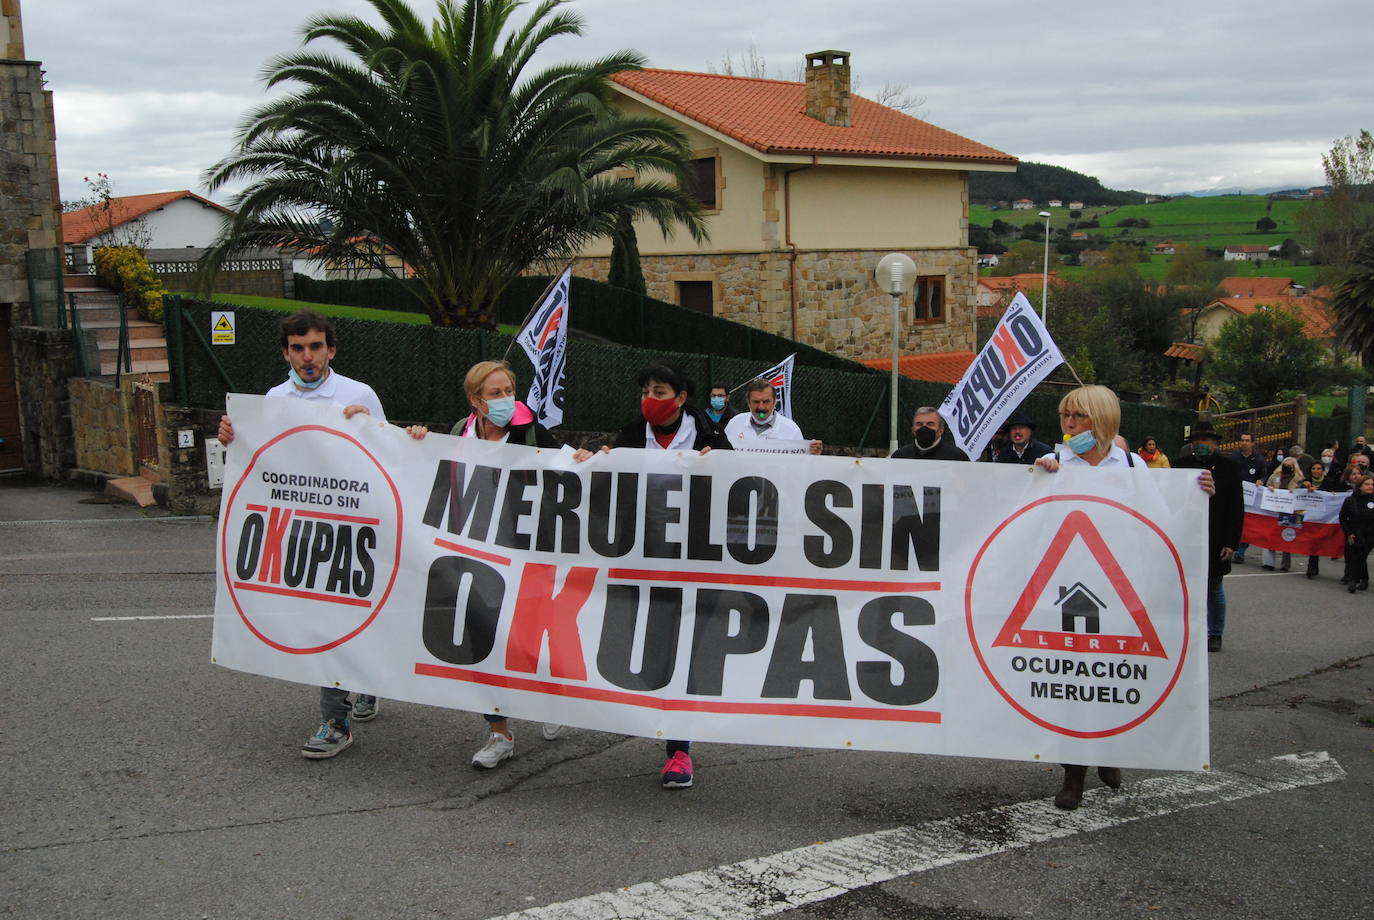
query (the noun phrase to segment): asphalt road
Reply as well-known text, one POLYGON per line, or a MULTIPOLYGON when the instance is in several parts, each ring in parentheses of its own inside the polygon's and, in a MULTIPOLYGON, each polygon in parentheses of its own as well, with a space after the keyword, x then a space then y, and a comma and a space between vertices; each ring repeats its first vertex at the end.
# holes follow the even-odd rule
POLYGON ((6 677, 0 719, 0 915, 22 917, 238 918, 497 917, 525 910, 530 917, 748 917, 780 912, 788 918, 1047 918, 1368 916, 1374 798, 1374 601, 1340 589, 1336 563, 1315 580, 1244 567, 1226 582, 1231 607, 1225 651, 1212 657, 1212 752, 1219 788, 1194 788, 1210 775, 1129 773, 1123 791, 1097 792, 1072 816, 1045 807, 1059 780, 1057 768, 1014 762, 713 744, 694 745, 697 787, 673 794, 658 787, 659 744, 578 729, 545 743, 536 724, 516 723, 517 756, 494 772, 478 774, 467 765, 485 730, 477 715, 386 701, 378 720, 356 727, 357 745, 333 761, 307 762, 296 751, 314 725, 316 690, 210 665, 213 524, 105 504, 82 491, 0 479, 0 671, 6 677), (1315 780, 1279 781, 1311 760, 1273 760, 1301 752, 1328 752, 1315 780), (817 864, 803 882, 788 871, 799 847, 817 864))

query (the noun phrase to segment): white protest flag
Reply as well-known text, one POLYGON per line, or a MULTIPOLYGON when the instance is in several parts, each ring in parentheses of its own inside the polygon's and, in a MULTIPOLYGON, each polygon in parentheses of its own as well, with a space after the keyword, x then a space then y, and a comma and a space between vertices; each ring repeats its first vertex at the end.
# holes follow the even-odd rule
POLYGON ((1024 294, 1018 292, 986 345, 938 410, 949 423, 957 445, 972 458, 976 458, 1016 406, 1065 359, 1024 294))
POLYGON ((564 378, 567 356, 567 333, 569 322, 571 267, 567 267, 518 334, 517 340, 534 366, 534 374, 526 401, 541 426, 547 429, 556 427, 563 419, 565 400, 564 378))
POLYGON ((759 375, 759 379, 769 380, 774 389, 777 402, 775 410, 778 414, 788 418, 792 418, 791 403, 791 393, 795 352, 775 366, 759 375))

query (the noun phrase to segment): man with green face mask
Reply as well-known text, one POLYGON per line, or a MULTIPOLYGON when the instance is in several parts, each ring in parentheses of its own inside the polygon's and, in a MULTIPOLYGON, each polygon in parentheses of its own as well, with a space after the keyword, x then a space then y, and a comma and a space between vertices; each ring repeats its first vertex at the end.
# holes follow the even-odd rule
POLYGON ((1232 559, 1240 541, 1244 517, 1244 502, 1239 468, 1234 461, 1219 452, 1219 435, 1209 421, 1201 421, 1192 426, 1187 443, 1174 464, 1175 468, 1193 468, 1211 470, 1216 490, 1209 500, 1209 559, 1207 610, 1208 618, 1208 652, 1217 652, 1221 650, 1225 622, 1226 600, 1221 578, 1230 572, 1232 559))

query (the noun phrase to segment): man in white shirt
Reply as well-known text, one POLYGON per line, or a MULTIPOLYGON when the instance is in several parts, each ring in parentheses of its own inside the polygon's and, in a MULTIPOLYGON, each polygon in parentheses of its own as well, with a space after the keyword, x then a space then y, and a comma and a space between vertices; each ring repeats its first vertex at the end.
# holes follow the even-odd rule
MULTIPOLYGON (((733 416, 725 427, 725 436, 735 449, 749 450, 751 444, 764 440, 806 441, 800 429, 791 419, 776 413, 776 394, 771 383, 767 379, 757 378, 749 384, 746 391, 749 412, 733 416)), ((820 439, 809 441, 808 452, 813 455, 822 453, 823 444, 820 439)))
MULTIPOLYGON (((283 319, 280 328, 280 342, 283 356, 289 366, 288 379, 268 391, 267 396, 315 400, 340 406, 345 419, 362 412, 384 423, 385 415, 377 395, 370 386, 342 375, 329 366, 337 351, 333 324, 327 317, 310 310, 302 310, 283 319)), ((350 720, 369 721, 377 716, 379 702, 375 696, 360 693, 351 704, 348 691, 338 687, 320 687, 321 724, 301 748, 301 755, 312 760, 334 757, 353 743, 350 720)), ((232 422, 226 414, 220 420, 218 440, 227 447, 234 438, 232 422)))

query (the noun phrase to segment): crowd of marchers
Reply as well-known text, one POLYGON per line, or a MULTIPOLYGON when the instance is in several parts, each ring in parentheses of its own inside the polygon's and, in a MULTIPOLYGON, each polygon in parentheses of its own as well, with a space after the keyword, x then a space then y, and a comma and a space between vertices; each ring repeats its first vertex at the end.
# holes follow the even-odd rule
MULTIPOLYGON (((1368 588, 1366 559, 1374 534, 1374 479, 1366 474, 1374 452, 1361 438, 1344 455, 1333 445, 1315 459, 1296 446, 1272 464, 1255 449, 1252 436, 1243 435, 1240 450, 1226 457, 1219 449, 1217 432, 1205 421, 1194 426, 1173 466, 1199 469, 1198 485, 1209 497, 1208 648, 1219 652, 1225 620, 1225 597, 1220 581, 1234 563, 1244 563, 1246 547, 1240 540, 1243 514, 1242 480, 1267 488, 1318 488, 1352 493, 1340 518, 1347 530, 1346 579, 1351 591, 1368 588)), ((640 408, 633 419, 605 420, 614 435, 599 451, 628 449, 694 451, 759 448, 769 441, 817 455, 825 449, 821 440, 807 439, 792 420, 779 412, 773 383, 760 378, 735 389, 713 381, 704 405, 696 404, 696 384, 671 361, 651 361, 625 384, 638 390, 640 408), (743 390, 744 411, 731 407, 731 393, 743 390)), ((1120 436, 1120 403, 1110 388, 1088 384, 1066 393, 1059 405, 1061 437, 1053 446, 1035 437, 1035 424, 1020 412, 1012 414, 979 461, 1033 465, 1048 474, 1063 466, 1141 471, 1171 465, 1153 437, 1131 452, 1120 436)), ((338 407, 345 418, 362 412, 384 422, 386 415, 376 394, 368 384, 347 377, 330 366, 339 348, 330 319, 310 310, 283 318, 278 338, 288 377, 266 395, 307 400, 338 407)), ((532 447, 557 447, 559 438, 539 424, 532 409, 517 398, 517 376, 504 361, 482 361, 468 370, 463 383, 470 413, 449 431, 454 436, 532 447)), ((354 743, 353 724, 376 718, 382 702, 368 693, 320 687, 319 722, 300 750, 310 759, 331 759, 354 743)), ((913 413, 910 442, 892 452, 890 460, 971 460, 955 443, 936 407, 924 406, 913 413)), ((475 768, 493 769, 514 755, 515 735, 506 715, 486 714, 486 740, 470 761, 475 768)), ((660 780, 665 789, 683 789, 694 784, 689 740, 667 740, 660 780)), ((1063 785, 1053 800, 1062 809, 1076 809, 1081 802, 1088 766, 1065 764, 1063 785)), ((1119 787, 1123 780, 1119 768, 1103 766, 1096 771, 1106 786, 1119 787)), ((231 419, 221 418, 218 439, 227 446, 235 438, 231 419)), ((1289 559, 1265 549, 1265 568, 1289 567, 1289 559)), ((550 742, 562 734, 562 726, 545 723, 541 735, 550 742)), ((425 426, 410 426, 407 432, 416 440, 428 435, 425 426)), ((595 452, 583 446, 574 453, 579 462, 592 458, 595 452)), ((1316 559, 1309 561, 1309 575, 1316 575, 1316 559)))

